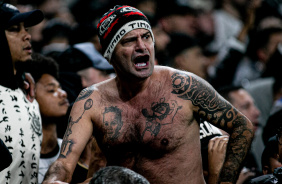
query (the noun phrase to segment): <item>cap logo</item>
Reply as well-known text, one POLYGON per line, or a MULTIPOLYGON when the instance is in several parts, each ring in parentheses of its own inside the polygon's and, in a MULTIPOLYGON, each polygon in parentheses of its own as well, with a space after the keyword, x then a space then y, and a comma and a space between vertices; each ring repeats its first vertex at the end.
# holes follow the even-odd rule
POLYGON ((114 14, 108 17, 108 18, 104 20, 99 29, 99 34, 102 35, 104 34, 107 29, 108 29, 115 18, 116 16, 116 14, 114 14))
POLYGON ((131 7, 125 7, 120 10, 121 13, 128 12, 138 12, 143 13, 141 12, 135 8, 131 7))
POLYGON ((18 10, 16 7, 10 4, 5 4, 7 8, 9 8, 14 10, 18 10))

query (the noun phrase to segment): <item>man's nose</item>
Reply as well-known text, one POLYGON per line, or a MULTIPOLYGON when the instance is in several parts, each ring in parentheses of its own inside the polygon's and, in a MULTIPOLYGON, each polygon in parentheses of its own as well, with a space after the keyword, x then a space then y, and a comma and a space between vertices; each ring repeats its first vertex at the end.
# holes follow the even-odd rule
POLYGON ((25 30, 24 36, 24 40, 31 40, 31 34, 25 30))
POLYGON ((142 50, 142 51, 146 50, 146 46, 142 39, 143 38, 138 38, 137 41, 136 46, 136 50, 142 50))
POLYGON ((62 97, 67 98, 67 94, 66 91, 65 91, 62 89, 58 89, 60 97, 62 97))

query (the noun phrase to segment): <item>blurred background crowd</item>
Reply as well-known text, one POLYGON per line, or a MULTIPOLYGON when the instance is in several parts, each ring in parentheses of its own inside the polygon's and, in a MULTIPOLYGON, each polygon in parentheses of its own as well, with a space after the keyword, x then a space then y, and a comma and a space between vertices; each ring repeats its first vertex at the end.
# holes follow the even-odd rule
MULTIPOLYGON (((155 64, 173 67, 191 72, 205 79, 217 90, 242 112, 254 123, 255 135, 251 151, 252 155, 251 164, 245 166, 247 170, 254 172, 257 177, 263 174, 262 155, 269 138, 279 133, 278 130, 282 123, 282 0, 277 0, 12 0, 3 2, 13 4, 22 12, 39 9, 44 13, 45 19, 39 24, 29 29, 33 51, 46 57, 50 57, 55 61, 58 68, 58 80, 66 94, 68 101, 72 104, 82 89, 115 76, 113 68, 102 56, 96 27, 100 17, 111 8, 118 4, 133 6, 145 13, 150 21, 155 38, 155 64), (225 89, 231 86, 243 88, 243 93, 228 94, 224 95, 225 89)), ((57 133, 59 138, 63 138, 67 124, 66 118, 64 115, 57 125, 57 133)), ((270 169, 266 174, 274 173, 270 169)), ((280 162, 279 156, 275 159, 280 162)))

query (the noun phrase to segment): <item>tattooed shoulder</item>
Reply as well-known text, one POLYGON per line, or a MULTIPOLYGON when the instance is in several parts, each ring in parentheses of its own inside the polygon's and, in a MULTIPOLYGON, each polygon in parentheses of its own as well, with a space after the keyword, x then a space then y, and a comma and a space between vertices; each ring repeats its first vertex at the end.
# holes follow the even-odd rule
POLYGON ((88 98, 94 91, 94 87, 91 86, 91 87, 86 88, 82 90, 76 100, 76 102, 77 102, 84 99, 88 98))
POLYGON ((174 73, 171 77, 172 79, 172 85, 173 89, 171 93, 176 94, 178 98, 191 101, 193 105, 198 107, 197 110, 198 114, 203 118, 211 122, 219 122, 223 123, 222 126, 226 127, 228 122, 234 119, 237 114, 229 103, 222 99, 212 87, 204 80, 196 76, 187 74, 183 72, 174 73))

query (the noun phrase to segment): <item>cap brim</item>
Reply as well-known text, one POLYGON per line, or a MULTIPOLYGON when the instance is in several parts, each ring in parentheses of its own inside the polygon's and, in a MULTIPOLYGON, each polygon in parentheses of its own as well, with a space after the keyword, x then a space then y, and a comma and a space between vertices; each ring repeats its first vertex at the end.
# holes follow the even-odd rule
POLYGON ((44 19, 44 15, 43 15, 42 11, 38 10, 35 10, 27 12, 17 14, 12 17, 9 22, 7 26, 10 26, 24 22, 25 27, 30 27, 38 24, 44 19))

